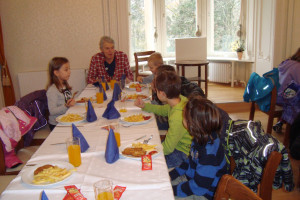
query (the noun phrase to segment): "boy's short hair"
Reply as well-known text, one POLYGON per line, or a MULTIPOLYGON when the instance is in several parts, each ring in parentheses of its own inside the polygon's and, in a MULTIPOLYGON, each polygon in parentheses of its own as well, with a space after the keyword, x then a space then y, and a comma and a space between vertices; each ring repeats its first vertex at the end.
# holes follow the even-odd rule
POLYGON ((163 71, 155 77, 154 81, 155 87, 158 91, 164 91, 168 99, 178 98, 180 94, 181 90, 181 80, 180 78, 175 72, 163 71))
POLYGON ((169 65, 161 65, 161 66, 157 68, 156 73, 157 74, 158 74, 164 71, 175 72, 175 68, 173 66, 169 65))
POLYGON ((151 54, 148 59, 148 62, 154 62, 152 63, 156 66, 160 66, 163 65, 163 59, 161 54, 157 52, 155 52, 151 54))

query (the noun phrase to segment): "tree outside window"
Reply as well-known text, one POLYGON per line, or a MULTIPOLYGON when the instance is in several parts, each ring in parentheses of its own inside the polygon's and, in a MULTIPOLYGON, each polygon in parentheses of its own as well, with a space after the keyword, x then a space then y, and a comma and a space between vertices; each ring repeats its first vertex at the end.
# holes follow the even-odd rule
MULTIPOLYGON (((155 50, 161 52, 165 56, 174 56, 175 50, 175 38, 185 38, 194 37, 197 30, 197 21, 201 20, 199 16, 199 12, 197 6, 201 0, 162 0, 158 1, 152 0, 130 0, 130 49, 132 56, 134 52, 150 50, 155 50), (159 39, 154 38, 155 28, 159 39), (154 17, 154 12, 158 15, 154 17), (160 8, 155 11, 155 8, 160 8)), ((210 21, 207 17, 209 31, 207 36, 212 42, 208 44, 212 54, 215 52, 222 54, 232 52, 231 44, 239 38, 237 34, 240 22, 240 8, 241 0, 209 0, 209 6, 208 10, 212 11, 210 21)))

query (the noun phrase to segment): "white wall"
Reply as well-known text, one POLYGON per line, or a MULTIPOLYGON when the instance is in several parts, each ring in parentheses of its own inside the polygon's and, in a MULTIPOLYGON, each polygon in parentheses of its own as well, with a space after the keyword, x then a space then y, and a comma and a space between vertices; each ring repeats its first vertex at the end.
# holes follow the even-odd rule
POLYGON ((20 96, 17 81, 17 74, 21 72, 36 71, 40 71, 47 70, 48 63, 53 56, 62 56, 66 57, 70 60, 71 68, 75 69, 82 68, 88 68, 91 56, 100 51, 98 45, 100 37, 104 34, 101 25, 103 20, 101 14, 102 6, 100 0, 88 0, 84 1, 64 0, 65 1, 57 0, 25 0, 0 0, 1 5, 0 8, 4 41, 4 48, 7 61, 13 81, 17 100, 20 96))

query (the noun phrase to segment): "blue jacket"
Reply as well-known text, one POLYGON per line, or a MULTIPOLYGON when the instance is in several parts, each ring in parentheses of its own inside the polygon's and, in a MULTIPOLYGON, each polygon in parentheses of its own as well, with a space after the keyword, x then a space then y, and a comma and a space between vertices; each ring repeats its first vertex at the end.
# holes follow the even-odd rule
POLYGON ((180 176, 185 175, 188 180, 177 185, 173 186, 174 195, 180 197, 184 197, 192 195, 203 196, 209 199, 213 199, 214 193, 218 183, 222 175, 227 173, 227 163, 225 158, 225 154, 223 146, 219 138, 216 133, 213 133, 212 136, 214 140, 213 144, 210 139, 206 145, 200 145, 195 141, 193 141, 189 158, 178 167, 173 170, 169 173, 172 180, 174 180, 180 176))

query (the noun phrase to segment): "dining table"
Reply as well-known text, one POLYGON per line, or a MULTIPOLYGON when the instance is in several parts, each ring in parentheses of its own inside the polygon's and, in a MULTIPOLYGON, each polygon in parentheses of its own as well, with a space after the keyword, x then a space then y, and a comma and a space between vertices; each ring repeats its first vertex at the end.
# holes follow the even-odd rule
MULTIPOLYGON (((85 120, 75 124, 86 140, 89 145, 87 151, 81 153, 81 165, 67 178, 57 183, 46 185, 34 185, 24 178, 33 176, 33 170, 41 163, 45 163, 50 164, 58 162, 69 163, 65 141, 72 136, 72 124, 68 123, 59 123, 25 165, 18 175, 14 178, 0 196, 0 200, 24 199, 37 200, 41 199, 41 195, 44 190, 49 200, 63 200, 67 193, 65 186, 75 185, 87 200, 93 200, 95 197, 93 185, 99 180, 108 179, 112 181, 114 186, 121 186, 126 188, 120 199, 123 200, 152 200, 157 199, 172 200, 174 197, 168 170, 165 159, 159 133, 154 114, 145 112, 134 105, 134 100, 125 100, 127 112, 120 112, 121 118, 110 120, 102 117, 107 105, 111 101, 113 94, 112 89, 106 90, 107 100, 100 104, 92 103, 97 119, 95 122, 88 122, 85 120), (155 144, 157 149, 157 154, 152 156, 152 170, 142 170, 142 163, 140 158, 133 158, 122 155, 122 150, 133 143, 142 142, 152 136, 153 137, 148 144, 155 144), (105 159, 105 153, 107 140, 109 131, 103 128, 114 122, 120 123, 120 128, 121 146, 119 147, 120 157, 117 161, 111 164, 107 163, 105 159), (136 114, 140 114, 152 116, 146 123, 128 124, 123 121, 124 117, 136 114)), ((87 85, 85 89, 76 97, 77 100, 84 97, 94 99, 98 88, 92 85, 87 85)), ((76 103, 76 105, 69 108, 66 113, 73 113, 83 115, 87 112, 85 103, 76 103)), ((134 90, 126 85, 122 92, 126 95, 133 95, 138 93, 134 90)), ((144 87, 140 93, 150 96, 150 90, 144 87)), ((114 102, 117 110, 121 107, 121 101, 119 100, 114 102)), ((146 102, 150 102, 150 98, 147 98, 146 102)))

